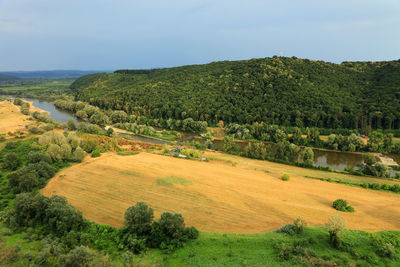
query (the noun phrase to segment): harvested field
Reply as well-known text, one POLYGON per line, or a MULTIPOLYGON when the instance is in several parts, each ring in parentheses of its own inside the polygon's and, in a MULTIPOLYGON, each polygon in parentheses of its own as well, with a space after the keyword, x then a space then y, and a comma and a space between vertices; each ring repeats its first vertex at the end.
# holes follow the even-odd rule
POLYGON ((213 232, 253 233, 276 229, 284 224, 292 222, 296 217, 301 216, 311 225, 323 225, 333 213, 340 213, 346 220, 349 228, 367 230, 400 230, 400 195, 392 193, 376 191, 304 178, 303 175, 320 176, 331 173, 305 169, 268 162, 234 157, 219 153, 207 153, 207 155, 227 159, 204 162, 181 159, 143 152, 133 156, 122 156, 112 153, 103 154, 100 158, 91 158, 80 164, 75 165, 59 173, 41 192, 47 196, 55 194, 65 196, 71 204, 83 212, 84 216, 94 221, 115 226, 122 226, 124 213, 127 208, 139 201, 147 202, 155 211, 156 219, 164 209, 182 213, 187 224, 196 226, 199 230, 213 232), (335 211, 331 206, 333 201, 339 198, 346 199, 355 209, 356 213, 346 213, 335 211), (289 181, 279 179, 284 172, 292 175, 289 181))
MULTIPOLYGON (((5 100, 0 102, 0 133, 4 133, 26 130, 25 125, 34 123, 26 119, 30 116, 23 115, 20 111, 20 107, 14 105, 11 101, 5 100)), ((31 111, 41 111, 41 110, 33 107, 31 102, 31 111)))

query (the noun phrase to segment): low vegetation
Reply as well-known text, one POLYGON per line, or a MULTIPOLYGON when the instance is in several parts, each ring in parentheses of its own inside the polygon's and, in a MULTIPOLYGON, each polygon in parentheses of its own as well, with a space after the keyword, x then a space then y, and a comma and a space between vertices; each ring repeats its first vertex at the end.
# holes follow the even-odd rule
MULTIPOLYGON (((55 249, 40 251, 47 254, 24 260, 30 264, 46 265, 82 266, 94 260, 94 254, 87 247, 101 251, 112 253, 127 251, 138 253, 148 248, 156 248, 169 252, 181 247, 188 240, 197 238, 199 232, 193 227, 186 228, 182 214, 167 212, 162 213, 159 220, 153 220, 153 210, 144 203, 140 202, 126 210, 124 228, 115 228, 91 222, 84 218, 81 213, 68 203, 65 197, 56 196, 46 197, 40 194, 37 190, 45 186, 47 180, 54 176, 57 171, 67 166, 74 161, 81 161, 86 154, 80 146, 92 149, 90 139, 81 139, 73 134, 65 136, 54 132, 49 132, 40 136, 17 142, 8 142, 0 152, 0 162, 3 169, 3 176, 1 184, 1 222, 14 233, 30 233, 32 241, 39 240, 46 240, 47 244, 55 249)), ((1 260, 10 263, 19 258, 6 258, 1 260)), ((100 144, 96 142, 96 147, 100 144)))
POLYGON ((333 208, 339 211, 348 212, 354 212, 354 208, 352 206, 348 205, 348 202, 346 200, 342 199, 338 199, 333 202, 333 208))
POLYGON ((282 181, 289 181, 290 177, 290 175, 288 174, 283 174, 281 177, 282 181))

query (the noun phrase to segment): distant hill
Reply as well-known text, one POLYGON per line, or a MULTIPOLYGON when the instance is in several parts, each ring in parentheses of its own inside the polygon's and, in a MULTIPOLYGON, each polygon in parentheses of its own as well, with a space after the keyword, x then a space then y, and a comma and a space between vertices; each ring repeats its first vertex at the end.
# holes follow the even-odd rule
POLYGON ((70 70, 52 70, 50 71, 26 71, 4 72, 0 72, 0 75, 9 75, 14 76, 18 78, 25 79, 36 79, 40 78, 45 79, 51 79, 72 78, 77 78, 86 75, 94 73, 96 73, 99 71, 92 71, 70 70))
POLYGON ((239 61, 226 61, 207 64, 148 70, 120 70, 110 74, 101 73, 84 76, 76 80, 71 86, 78 98, 103 108, 122 109, 130 113, 156 118, 167 118, 184 119, 190 117, 196 120, 205 120, 213 124, 222 119, 225 123, 235 122, 243 124, 257 122, 304 127, 311 126, 330 128, 400 128, 400 61, 374 62, 344 62, 339 64, 295 58, 274 57, 239 61))
POLYGON ((17 80, 20 79, 14 76, 3 74, 0 73, 0 81, 10 81, 17 80))

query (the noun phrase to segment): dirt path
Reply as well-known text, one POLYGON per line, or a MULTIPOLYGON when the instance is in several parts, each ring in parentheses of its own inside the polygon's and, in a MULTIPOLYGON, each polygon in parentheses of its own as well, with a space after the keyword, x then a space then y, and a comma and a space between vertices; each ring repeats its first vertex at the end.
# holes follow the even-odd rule
POLYGON ((400 230, 400 195, 384 192, 370 190, 303 178, 298 175, 293 176, 286 182, 279 180, 280 175, 285 172, 291 173, 304 169, 262 161, 244 159, 234 166, 226 162, 219 161, 205 162, 193 161, 158 155, 143 152, 132 156, 121 156, 110 153, 105 154, 98 158, 92 158, 63 171, 49 182, 42 192, 46 197, 54 194, 66 196, 69 202, 83 212, 84 216, 100 223, 122 227, 124 211, 138 201, 144 201, 154 208, 157 219, 163 210, 182 212, 187 225, 193 225, 203 231, 250 233, 276 229, 284 224, 292 222, 294 218, 301 216, 312 225, 323 225, 329 216, 339 212, 346 220, 349 228, 368 230, 400 230), (355 209, 356 213, 344 213, 335 211, 331 206, 333 201, 339 198, 345 198, 355 209), (271 170, 267 174, 264 170, 271 170))

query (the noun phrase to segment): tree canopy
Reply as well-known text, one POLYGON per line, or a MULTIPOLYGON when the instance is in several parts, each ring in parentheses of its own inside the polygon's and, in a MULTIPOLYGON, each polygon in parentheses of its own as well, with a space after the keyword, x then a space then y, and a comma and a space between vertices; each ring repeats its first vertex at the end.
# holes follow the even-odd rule
POLYGON ((129 114, 154 118, 182 120, 191 118, 195 121, 206 121, 210 124, 216 124, 220 121, 227 123, 251 124, 255 122, 288 126, 306 127, 362 129, 371 128, 396 129, 400 128, 400 61, 374 62, 345 62, 338 64, 294 58, 275 57, 240 61, 230 61, 216 62, 204 65, 196 65, 171 68, 147 70, 123 70, 108 74, 103 73, 85 76, 76 80, 71 86, 79 100, 86 101, 103 109, 122 110, 129 114))

